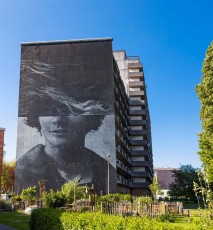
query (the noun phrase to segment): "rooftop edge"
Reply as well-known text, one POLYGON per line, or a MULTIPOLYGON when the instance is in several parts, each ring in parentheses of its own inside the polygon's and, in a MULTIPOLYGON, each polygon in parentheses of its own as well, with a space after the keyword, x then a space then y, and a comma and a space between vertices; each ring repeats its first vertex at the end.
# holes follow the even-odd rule
POLYGON ((105 37, 107 38, 95 38, 79 39, 64 40, 60 40, 46 41, 42 41, 26 42, 21 42, 20 44, 24 46, 27 45, 37 45, 50 44, 54 44, 71 43, 81 43, 88 42, 105 41, 113 41, 113 38, 109 37, 105 37))

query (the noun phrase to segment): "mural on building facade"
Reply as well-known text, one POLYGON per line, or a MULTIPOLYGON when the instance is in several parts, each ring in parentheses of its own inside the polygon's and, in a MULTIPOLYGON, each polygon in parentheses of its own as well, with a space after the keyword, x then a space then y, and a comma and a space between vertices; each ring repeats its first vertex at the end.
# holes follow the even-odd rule
MULTIPOLYGON (((110 152, 110 169, 111 185, 112 193, 115 189, 114 186, 116 178, 115 167, 114 125, 113 94, 112 79, 110 79, 112 68, 110 62, 107 63, 109 57, 101 52, 102 47, 101 43, 93 43, 89 44, 81 43, 72 43, 68 44, 34 45, 22 45, 22 54, 19 105, 19 116, 15 191, 20 193, 22 189, 31 186, 37 185, 39 181, 45 180, 47 190, 52 189, 57 190, 66 182, 76 179, 82 184, 95 185, 95 189, 97 193, 101 192, 106 193, 107 189, 107 156, 110 152)), ((105 44, 106 49, 110 56, 110 46, 105 44)))

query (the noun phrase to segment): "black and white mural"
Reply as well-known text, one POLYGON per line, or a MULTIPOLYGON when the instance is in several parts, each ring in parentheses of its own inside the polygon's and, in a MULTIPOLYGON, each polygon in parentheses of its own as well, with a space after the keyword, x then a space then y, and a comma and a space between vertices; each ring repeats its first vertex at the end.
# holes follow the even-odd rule
POLYGON ((58 189, 66 182, 76 179, 78 178, 79 184, 85 184, 89 185, 93 184, 97 193, 101 192, 106 193, 107 187, 108 160, 107 155, 110 154, 110 192, 115 192, 116 187, 116 166, 114 133, 115 127, 114 120, 113 99, 112 56, 111 41, 99 42, 47 44, 34 44, 22 45, 22 55, 20 85, 18 130, 16 176, 15 189, 18 194, 22 189, 31 186, 38 185, 38 181, 45 180, 46 189, 58 189))

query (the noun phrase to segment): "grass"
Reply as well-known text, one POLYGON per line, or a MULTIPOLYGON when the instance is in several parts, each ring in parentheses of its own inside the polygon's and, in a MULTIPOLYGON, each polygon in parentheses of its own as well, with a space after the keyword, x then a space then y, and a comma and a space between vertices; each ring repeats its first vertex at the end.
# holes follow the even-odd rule
POLYGON ((17 230, 29 230, 29 224, 30 216, 22 213, 20 212, 1 212, 0 215, 0 223, 11 227, 17 230))
POLYGON ((197 228, 197 227, 194 221, 199 219, 199 217, 191 217, 189 218, 185 216, 177 215, 175 217, 174 215, 175 222, 170 224, 172 225, 170 226, 177 227, 181 227, 183 229, 187 229, 194 230, 192 229, 196 230, 197 228))

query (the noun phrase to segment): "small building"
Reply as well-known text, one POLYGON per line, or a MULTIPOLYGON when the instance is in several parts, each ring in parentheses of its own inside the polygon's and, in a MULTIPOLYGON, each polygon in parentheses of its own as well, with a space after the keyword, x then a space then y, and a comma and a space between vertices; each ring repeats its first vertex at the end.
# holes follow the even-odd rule
POLYGON ((160 186, 161 194, 158 195, 158 198, 162 197, 162 198, 170 196, 168 194, 170 184, 174 181, 173 172, 173 170, 180 170, 177 168, 173 168, 167 167, 169 168, 163 167, 159 168, 155 168, 154 170, 154 173, 157 178, 158 182, 160 186))

